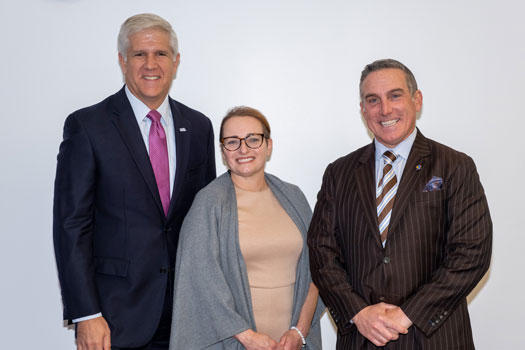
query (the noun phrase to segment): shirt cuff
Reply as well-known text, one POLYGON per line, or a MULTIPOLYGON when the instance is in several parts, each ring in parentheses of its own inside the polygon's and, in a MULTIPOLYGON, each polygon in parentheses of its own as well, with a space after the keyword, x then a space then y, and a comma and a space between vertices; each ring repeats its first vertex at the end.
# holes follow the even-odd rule
POLYGON ((95 314, 79 318, 75 319, 72 320, 73 323, 77 323, 79 322, 88 320, 103 316, 102 315, 102 313, 99 313, 95 314))

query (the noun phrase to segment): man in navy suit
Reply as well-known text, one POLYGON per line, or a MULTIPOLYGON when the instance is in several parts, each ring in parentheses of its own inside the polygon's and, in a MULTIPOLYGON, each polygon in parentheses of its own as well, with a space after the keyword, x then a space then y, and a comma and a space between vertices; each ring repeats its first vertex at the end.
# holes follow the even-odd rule
POLYGON ((488 269, 490 262, 492 238, 492 224, 486 198, 473 161, 466 155, 425 137, 416 127, 416 116, 422 107, 422 94, 411 71, 398 61, 387 59, 370 63, 362 72, 360 86, 362 114, 375 139, 372 143, 336 160, 327 167, 310 226, 308 239, 312 277, 338 328, 337 349, 370 349, 413 350, 474 349, 466 298, 488 269))
POLYGON ((212 124, 204 115, 170 98, 168 94, 180 60, 176 36, 170 24, 158 16, 150 14, 140 14, 127 19, 122 25, 118 39, 118 58, 126 83, 120 91, 97 104, 72 113, 65 122, 63 139, 58 156, 54 201, 54 245, 64 307, 64 319, 76 324, 78 350, 141 349, 168 349, 172 307, 173 270, 180 227, 196 193, 216 177, 212 124), (161 117, 155 125, 162 135, 162 148, 167 161, 162 164, 165 183, 163 187, 152 157, 158 148, 150 131, 154 122, 150 117, 151 112, 161 117))

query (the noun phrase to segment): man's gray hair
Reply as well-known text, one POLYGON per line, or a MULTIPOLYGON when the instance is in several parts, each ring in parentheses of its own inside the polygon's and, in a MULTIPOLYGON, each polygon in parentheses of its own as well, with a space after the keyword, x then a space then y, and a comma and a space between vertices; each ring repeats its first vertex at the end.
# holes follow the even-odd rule
POLYGON ((170 46, 175 57, 178 53, 178 40, 175 32, 169 22, 168 22, 158 15, 147 13, 141 14, 135 15, 127 19, 121 26, 118 38, 118 51, 122 57, 126 60, 129 43, 129 37, 134 34, 141 31, 152 28, 161 29, 169 34, 170 46))
POLYGON ((373 72, 385 69, 398 69, 404 72, 407 85, 411 96, 418 90, 417 83, 413 74, 405 65, 398 61, 393 59, 380 59, 382 60, 377 60, 365 66, 361 74, 360 85, 360 93, 361 99, 363 98, 362 91, 362 86, 363 82, 368 75, 373 72))

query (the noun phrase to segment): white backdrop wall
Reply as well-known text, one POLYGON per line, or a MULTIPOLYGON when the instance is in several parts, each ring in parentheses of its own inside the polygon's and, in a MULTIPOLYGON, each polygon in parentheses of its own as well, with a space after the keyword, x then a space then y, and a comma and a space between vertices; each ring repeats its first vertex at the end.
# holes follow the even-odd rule
MULTIPOLYGON (((258 108, 269 117, 273 129, 274 153, 267 170, 301 186, 313 208, 324 169, 329 162, 371 141, 359 113, 358 82, 362 67, 377 58, 398 58, 412 69, 424 94, 424 109, 417 124, 425 135, 470 154, 475 160, 488 197, 494 224, 494 251, 490 272, 468 299, 477 349, 519 349, 523 323, 522 291, 525 285, 521 252, 525 242, 522 218, 524 187, 521 175, 525 168, 518 153, 524 129, 523 114, 525 75, 525 25, 522 20, 525 7, 521 1, 368 1, 231 0, 155 1, 119 0, 5 0, 0 3, 0 31, 3 35, 0 58, 2 73, 0 88, 1 127, 0 152, 3 166, 0 175, 0 267, 2 282, 0 302, 2 349, 74 349, 74 332, 64 328, 52 243, 52 196, 56 157, 65 117, 72 111, 97 102, 121 88, 122 78, 117 63, 116 38, 120 24, 131 15, 143 12, 156 12, 170 21, 180 37, 181 65, 170 95, 210 116, 217 131, 222 116, 230 106, 244 104, 258 108)), ((323 319, 323 341, 326 349, 335 349, 335 331, 326 314, 323 319)), ((225 170, 217 153, 218 173, 225 170)))

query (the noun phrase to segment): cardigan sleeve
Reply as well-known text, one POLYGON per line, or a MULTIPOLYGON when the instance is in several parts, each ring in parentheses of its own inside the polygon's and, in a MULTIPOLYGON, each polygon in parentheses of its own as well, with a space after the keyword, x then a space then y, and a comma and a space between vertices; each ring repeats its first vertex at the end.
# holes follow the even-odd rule
POLYGON ((230 285, 221 266, 220 247, 221 221, 222 209, 220 204, 202 190, 196 197, 192 206, 183 223, 180 235, 176 261, 172 332, 170 343, 170 349, 203 349, 222 341, 232 341, 231 337, 251 327, 249 322, 237 310, 234 296, 230 285))

